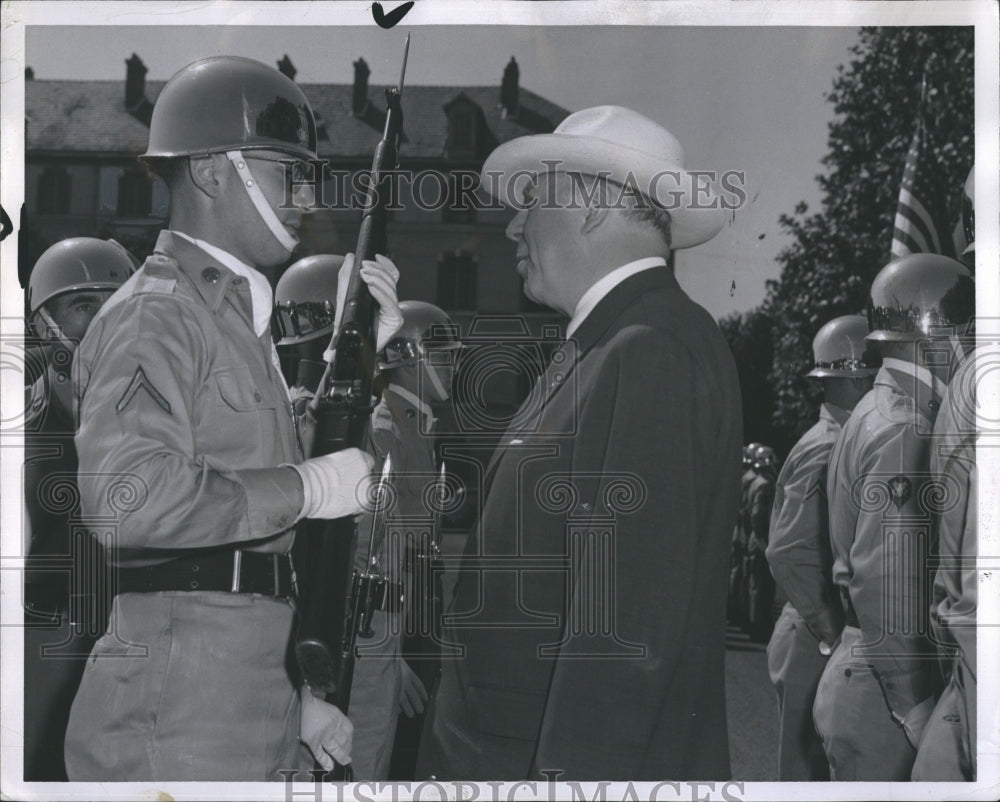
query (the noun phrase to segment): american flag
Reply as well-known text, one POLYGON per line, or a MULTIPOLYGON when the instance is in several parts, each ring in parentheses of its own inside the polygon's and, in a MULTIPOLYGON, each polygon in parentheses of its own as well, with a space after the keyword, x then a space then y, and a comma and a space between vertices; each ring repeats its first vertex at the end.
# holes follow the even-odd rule
POLYGON ((920 114, 906 159, 894 223, 891 251, 893 257, 901 257, 911 253, 922 252, 935 253, 954 257, 954 247, 947 211, 946 198, 939 180, 941 173, 928 132, 920 114))

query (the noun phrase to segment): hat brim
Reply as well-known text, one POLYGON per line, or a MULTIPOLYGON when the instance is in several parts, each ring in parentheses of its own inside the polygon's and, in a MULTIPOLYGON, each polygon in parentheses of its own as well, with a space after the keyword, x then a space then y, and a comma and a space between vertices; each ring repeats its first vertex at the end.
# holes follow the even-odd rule
MULTIPOLYGON (((694 174, 676 165, 664 162, 653 155, 594 137, 553 133, 521 137, 501 145, 492 152, 482 168, 481 183, 484 190, 507 205, 524 209, 523 188, 538 175, 553 171, 605 177, 630 189, 636 189, 671 214, 671 244, 674 249, 688 248, 708 241, 721 231, 726 221, 720 199, 709 184, 704 173, 694 174)), ((593 192, 593 186, 585 182, 581 187, 584 194, 593 192)), ((617 197, 609 193, 610 203, 617 201, 617 197)))
POLYGON ((816 368, 806 373, 805 377, 818 379, 825 378, 861 378, 875 375, 879 372, 877 368, 864 368, 856 370, 844 370, 821 368, 816 368))

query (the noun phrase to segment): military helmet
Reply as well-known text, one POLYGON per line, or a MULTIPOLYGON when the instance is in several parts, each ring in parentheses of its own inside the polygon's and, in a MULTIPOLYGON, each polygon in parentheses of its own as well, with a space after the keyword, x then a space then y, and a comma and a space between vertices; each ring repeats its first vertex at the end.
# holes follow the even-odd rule
POLYGON ((868 340, 908 342, 965 333, 975 311, 975 291, 973 277, 966 267, 954 259, 936 254, 916 253, 891 261, 878 274, 872 284, 868 306, 868 340))
POLYGON ((878 372, 878 356, 871 353, 871 346, 865 341, 868 334, 868 323, 863 315, 847 315, 832 319, 821 327, 813 340, 812 347, 814 359, 813 369, 805 375, 815 378, 842 377, 848 378, 870 376, 878 372))
POLYGON ((147 150, 141 159, 155 159, 254 149, 274 150, 305 160, 316 159, 317 134, 314 114, 303 92, 292 80, 277 70, 255 60, 232 56, 213 56, 187 65, 171 77, 160 93, 153 109, 147 150))
POLYGON ((400 303, 403 320, 402 326, 386 345, 379 359, 379 366, 383 371, 418 362, 429 351, 439 352, 454 351, 461 348, 457 327, 443 310, 432 304, 420 301, 405 301, 400 303))
POLYGON ((274 325, 280 338, 276 343, 280 346, 307 342, 332 335, 337 299, 337 284, 338 274, 345 257, 340 255, 320 254, 302 258, 294 263, 283 273, 275 288, 275 308, 273 317, 274 325))
POLYGON ((776 452, 769 446, 759 445, 753 455, 753 467, 758 470, 769 468, 776 468, 778 463, 776 452))
POLYGON ((29 314, 33 316, 45 303, 57 296, 68 292, 88 290, 117 290, 139 266, 138 260, 120 244, 113 240, 104 240, 86 237, 78 237, 60 241, 46 250, 35 263, 30 275, 28 289, 29 314))

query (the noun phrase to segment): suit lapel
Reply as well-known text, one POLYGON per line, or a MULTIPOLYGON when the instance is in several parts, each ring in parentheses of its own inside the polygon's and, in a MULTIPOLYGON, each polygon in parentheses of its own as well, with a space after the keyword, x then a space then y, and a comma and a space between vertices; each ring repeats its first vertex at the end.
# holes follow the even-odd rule
POLYGON ((569 382, 578 363, 601 339, 612 325, 646 293, 657 288, 680 290, 675 277, 666 267, 654 267, 633 275, 615 287, 595 307, 574 333, 573 337, 563 342, 553 353, 548 364, 515 417, 518 423, 508 427, 495 450, 485 475, 485 489, 488 493, 497 469, 510 443, 521 435, 532 431, 530 424, 535 423, 554 394, 569 382), (534 408, 527 420, 521 420, 522 413, 530 406, 534 408))

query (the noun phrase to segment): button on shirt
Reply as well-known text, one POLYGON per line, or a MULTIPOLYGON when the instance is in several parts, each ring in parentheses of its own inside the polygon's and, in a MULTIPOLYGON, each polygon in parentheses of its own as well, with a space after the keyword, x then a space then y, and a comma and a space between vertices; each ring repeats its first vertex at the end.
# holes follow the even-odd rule
POLYGON ((828 403, 821 405, 820 418, 792 448, 778 477, 770 525, 770 534, 766 557, 776 581, 815 634, 828 644, 835 642, 843 625, 843 614, 838 594, 831 578, 831 556, 826 488, 828 462, 833 445, 849 415, 847 411, 828 403))
POLYGON ((927 554, 929 547, 929 514, 920 500, 930 467, 930 434, 944 384, 934 381, 926 369, 894 359, 885 359, 871 390, 855 407, 832 449, 828 472, 828 495, 834 582, 848 593, 863 633, 868 659, 882 658, 887 669, 908 669, 913 659, 934 650, 926 636, 929 605, 927 594, 927 554))

